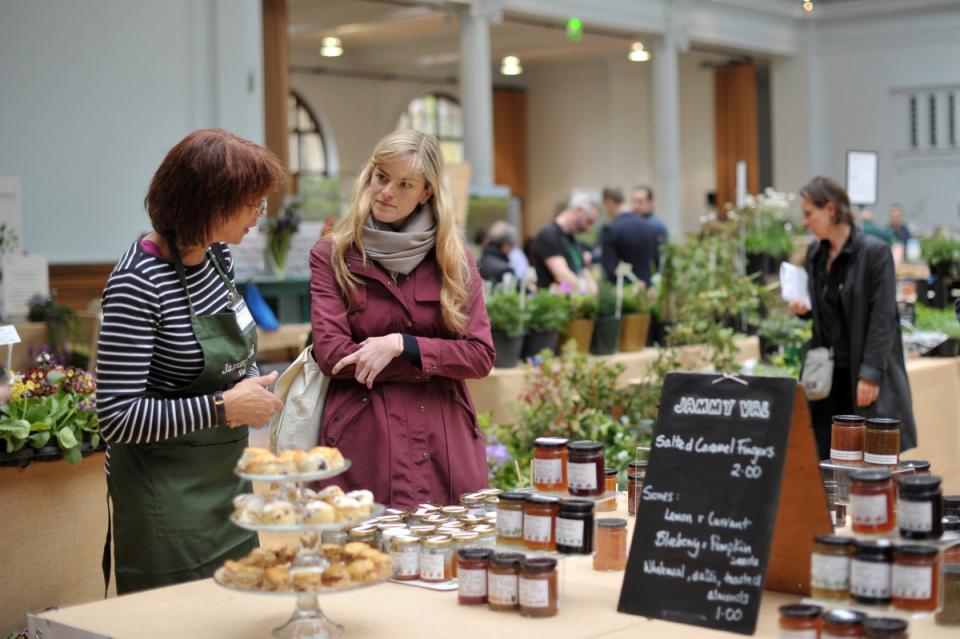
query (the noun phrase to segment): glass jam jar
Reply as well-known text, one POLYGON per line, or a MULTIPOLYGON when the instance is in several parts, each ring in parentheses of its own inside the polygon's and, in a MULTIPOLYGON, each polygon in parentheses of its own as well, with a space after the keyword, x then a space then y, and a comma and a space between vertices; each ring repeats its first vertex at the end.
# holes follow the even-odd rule
POLYGON ((348 542, 363 542, 373 548, 379 548, 379 530, 374 526, 368 527, 361 527, 350 529, 348 533, 348 542))
MULTIPOLYGON (((960 545, 955 545, 943 550, 943 561, 944 565, 955 564, 960 564, 960 545)), ((954 516, 944 516, 941 521, 944 532, 956 533, 960 533, 960 517, 954 516)))
POLYGON ((877 466, 889 468, 896 468, 899 462, 900 444, 900 420, 888 418, 868 418, 865 424, 863 461, 868 466, 877 466))
POLYGON ((848 609, 837 609, 825 613, 822 617, 822 624, 821 628, 820 639, 834 639, 852 637, 861 637, 862 628, 861 623, 868 616, 861 612, 848 609))
POLYGON ((862 621, 863 637, 867 639, 908 639, 908 623, 905 619, 891 618, 867 618, 862 621))
POLYGON ((482 605, 488 602, 487 588, 489 561, 494 552, 490 549, 484 548, 466 548, 458 551, 457 555, 458 601, 459 605, 482 605))
POLYGON ((460 549, 478 547, 478 537, 477 533, 469 532, 463 532, 454 532, 451 536, 451 548, 452 552, 451 569, 453 577, 457 577, 457 565, 458 567, 457 556, 460 549))
POLYGON ((532 467, 532 484, 536 490, 548 492, 561 492, 566 491, 568 486, 567 467, 568 452, 566 447, 568 442, 566 438, 546 437, 535 438, 534 445, 532 467))
POLYGON ((593 569, 600 571, 615 571, 624 570, 627 560, 626 536, 627 528, 627 521, 621 518, 601 518, 596 521, 596 547, 593 557, 593 569))
POLYGON ((560 501, 556 522, 556 551, 565 554, 577 554, 590 555, 593 550, 594 509, 594 502, 587 500, 569 499, 560 501))
POLYGON ((831 447, 830 458, 832 462, 843 464, 860 464, 863 460, 865 428, 865 417, 853 415, 839 415, 832 418, 831 441, 831 447))
POLYGON ((902 468, 911 468, 914 470, 914 474, 930 474, 931 470, 930 462, 925 460, 914 460, 900 460, 899 465, 902 468))
POLYGON ((396 535, 391 540, 391 547, 389 553, 391 557, 394 573, 393 578, 401 581, 419 579, 420 575, 419 561, 420 557, 420 539, 411 535, 396 535))
POLYGON ((420 579, 425 582, 440 583, 452 580, 452 557, 451 538, 444 535, 438 535, 426 539, 421 542, 420 561, 420 579))
POLYGON ((556 559, 548 557, 532 557, 523 560, 520 565, 518 584, 518 596, 521 615, 529 617, 551 617, 557 615, 559 594, 557 584, 556 559))
POLYGON ((483 547, 492 547, 496 545, 496 530, 494 526, 484 524, 470 527, 468 531, 476 533, 478 536, 478 546, 483 547))
POLYGON ((440 514, 451 519, 461 519, 469 514, 466 507, 458 505, 448 505, 450 506, 445 506, 440 509, 440 514))
POLYGON ((898 483, 899 498, 897 518, 901 537, 909 539, 938 539, 943 535, 941 477, 929 474, 902 477, 898 483))
POLYGON ((870 534, 891 532, 896 525, 894 509, 895 493, 891 472, 884 470, 861 470, 850 473, 851 484, 849 490, 849 511, 853 532, 870 534))
POLYGON ((409 529, 404 527, 397 528, 390 528, 382 531, 380 535, 380 548, 382 552, 389 553, 392 547, 392 540, 394 537, 402 535, 411 536, 409 529))
POLYGON ((418 537, 420 539, 424 539, 436 535, 437 525, 422 524, 420 525, 413 525, 409 526, 412 536, 418 537))
POLYGON ((523 514, 526 494, 517 492, 508 492, 500 495, 497 510, 496 528, 497 534, 496 544, 502 546, 517 546, 523 544, 523 514))
POLYGON ((852 599, 857 603, 869 605, 885 605, 890 603, 891 596, 892 567, 894 550, 891 543, 883 538, 869 541, 856 541, 856 551, 851 561, 850 582, 850 588, 852 599))
POLYGON ((598 503, 596 508, 597 512, 608 512, 615 511, 617 507, 617 502, 616 495, 618 488, 618 470, 615 468, 604 468, 605 486, 605 493, 614 495, 609 499, 605 500, 598 503))
POLYGON ((943 504, 943 516, 960 516, 960 495, 944 495, 942 500, 943 504))
POLYGON ((647 462, 643 460, 637 460, 629 462, 627 478, 628 494, 628 512, 630 516, 636 516, 638 506, 642 498, 642 493, 647 467, 647 462))
POLYGON ((480 493, 469 493, 460 496, 460 505, 467 509, 467 515, 472 516, 481 516, 485 514, 486 510, 484 502, 484 496, 480 493))
POLYGON ((558 510, 559 498, 532 494, 526 496, 524 507, 523 532, 523 542, 525 547, 530 550, 555 550, 555 539, 556 517, 558 510))
POLYGON ((587 440, 571 441, 567 446, 569 456, 567 464, 568 490, 573 496, 598 496, 603 494, 605 490, 605 476, 604 472, 605 464, 603 443, 587 440))
POLYGON ((496 611, 510 611, 519 609, 519 571, 521 562, 525 559, 525 555, 517 552, 507 552, 494 554, 490 559, 488 571, 488 600, 490 609, 496 611))
POLYGON ((816 536, 811 556, 811 597, 822 600, 844 601, 848 599, 850 594, 850 568, 851 558, 854 553, 854 544, 852 539, 848 537, 829 535, 816 536))
POLYGON ((821 606, 801 604, 791 604, 779 606, 779 635, 780 639, 818 639, 820 627, 820 617, 822 610, 821 606))
POLYGON ((939 602, 939 593, 938 548, 930 546, 906 545, 895 549, 891 585, 892 604, 896 608, 909 611, 935 611, 939 602))

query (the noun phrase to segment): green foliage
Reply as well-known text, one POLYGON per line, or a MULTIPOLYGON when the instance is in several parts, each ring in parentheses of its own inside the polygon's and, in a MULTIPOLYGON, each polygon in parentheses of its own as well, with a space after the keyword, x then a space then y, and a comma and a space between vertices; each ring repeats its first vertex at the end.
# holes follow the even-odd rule
POLYGON ((526 304, 527 318, 527 329, 532 332, 560 331, 568 323, 569 313, 568 301, 564 296, 553 294, 548 290, 542 289, 527 299, 526 304))
POLYGON ((754 232, 745 234, 745 247, 748 254, 768 255, 778 260, 788 258, 794 250, 794 244, 790 235, 781 227, 774 227, 765 232, 754 232))
POLYGON ((656 308, 658 294, 656 289, 652 288, 647 288, 642 281, 635 284, 625 286, 621 310, 622 314, 636 313, 649 314, 654 312, 656 308))
POLYGON ((960 339, 960 324, 952 307, 941 309, 937 309, 918 304, 915 308, 916 312, 916 329, 923 331, 934 331, 941 332, 952 338, 960 339))
POLYGON ((569 320, 588 319, 596 319, 598 312, 598 301, 596 296, 592 295, 568 294, 569 320))
POLYGON ((793 252, 794 246, 791 236, 792 225, 786 220, 786 214, 791 205, 793 194, 786 194, 767 189, 764 193, 757 195, 750 195, 745 198, 744 205, 736 211, 736 216, 743 227, 746 253, 750 254, 767 255, 777 259, 785 259, 793 252))
POLYGON ((771 314, 760 322, 758 335, 774 344, 777 348, 777 353, 770 357, 769 363, 783 373, 793 377, 799 377, 800 368, 802 363, 804 345, 810 340, 812 328, 810 322, 799 318, 785 311, 778 311, 771 314))
POLYGON ((605 279, 600 282, 597 298, 597 317, 613 317, 616 312, 616 287, 605 279))
POLYGON ((497 287, 487 297, 486 306, 492 330, 501 331, 511 337, 516 337, 522 335, 524 330, 524 319, 520 304, 520 295, 514 289, 503 287, 497 287))
POLYGON ((950 269, 949 274, 952 278, 960 276, 960 240, 943 235, 938 235, 928 238, 922 238, 921 243, 922 258, 928 263, 931 268, 938 268, 942 267, 950 269))
POLYGON ((286 207, 279 215, 268 217, 266 222, 267 238, 266 258, 268 262, 278 275, 285 273, 287 260, 292 239, 299 229, 301 218, 300 214, 301 202, 294 202, 286 207))
POLYGON ((37 295, 30 300, 28 308, 28 319, 32 322, 44 322, 46 326, 49 345, 54 352, 60 355, 66 354, 70 343, 81 339, 79 328, 79 322, 75 311, 70 307, 57 304, 52 297, 44 297, 37 295))

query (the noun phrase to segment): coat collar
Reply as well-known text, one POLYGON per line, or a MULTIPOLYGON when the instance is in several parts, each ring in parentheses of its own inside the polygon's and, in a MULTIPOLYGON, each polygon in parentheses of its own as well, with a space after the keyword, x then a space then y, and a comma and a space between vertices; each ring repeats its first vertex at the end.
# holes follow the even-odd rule
MULTIPOLYGON (((408 300, 401 292, 397 282, 383 269, 379 267, 370 258, 365 262, 356 246, 351 246, 345 253, 345 260, 348 268, 353 275, 380 283, 385 288, 409 311, 408 300)), ((431 250, 418 267, 414 269, 410 275, 414 280, 414 300, 419 301, 439 301, 442 282, 437 268, 430 265, 436 265, 435 251, 431 250)))

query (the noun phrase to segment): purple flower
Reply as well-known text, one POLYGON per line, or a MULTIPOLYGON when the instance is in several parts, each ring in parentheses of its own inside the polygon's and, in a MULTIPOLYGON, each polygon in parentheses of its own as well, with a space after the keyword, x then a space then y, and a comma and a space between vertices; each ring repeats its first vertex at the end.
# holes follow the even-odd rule
POLYGON ((568 282, 561 282, 558 287, 559 292, 563 294, 569 294, 573 292, 573 286, 568 282))
POLYGON ((509 462, 512 458, 506 446, 499 443, 495 443, 486 445, 486 450, 488 461, 493 467, 497 468, 509 462))

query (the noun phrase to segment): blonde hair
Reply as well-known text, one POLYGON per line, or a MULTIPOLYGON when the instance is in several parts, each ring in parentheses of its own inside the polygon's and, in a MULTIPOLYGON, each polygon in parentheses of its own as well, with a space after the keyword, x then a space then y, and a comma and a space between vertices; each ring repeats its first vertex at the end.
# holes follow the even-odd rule
POLYGON ((345 253, 351 245, 356 246, 365 262, 367 257, 363 241, 363 228, 371 209, 370 186, 376 167, 384 163, 400 160, 407 160, 413 169, 424 174, 426 186, 433 188, 429 201, 436 215, 436 238, 435 251, 442 278, 440 300, 443 323, 450 332, 460 335, 465 333, 469 319, 463 309, 468 301, 470 273, 465 246, 456 227, 454 211, 442 155, 436 138, 415 130, 406 129, 392 132, 380 140, 355 183, 348 213, 334 227, 330 235, 333 242, 331 261, 336 280, 349 306, 353 306, 360 281, 347 268, 345 253))

